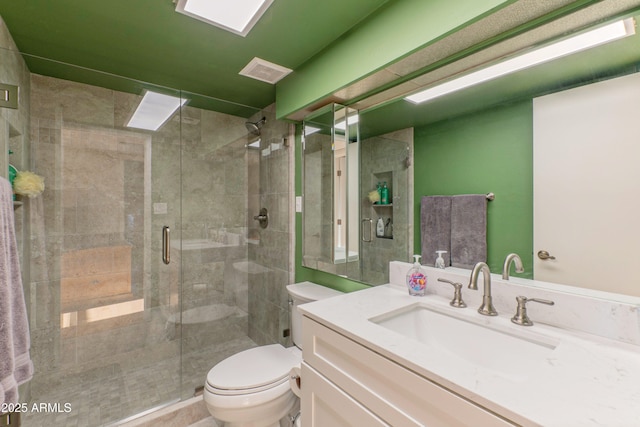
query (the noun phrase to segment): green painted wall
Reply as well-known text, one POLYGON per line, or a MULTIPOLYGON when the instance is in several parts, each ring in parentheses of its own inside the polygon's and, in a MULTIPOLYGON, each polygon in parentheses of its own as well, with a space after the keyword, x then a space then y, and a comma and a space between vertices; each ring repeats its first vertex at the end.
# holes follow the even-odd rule
POLYGON ((336 42, 299 68, 276 86, 277 118, 283 118, 368 75, 407 55, 492 12, 513 2, 513 0, 395 0, 389 2, 369 17, 353 30, 346 33, 336 42))
POLYGON ((416 220, 414 242, 415 252, 420 254, 420 198, 425 195, 479 194, 493 192, 497 198, 488 204, 487 228, 488 264, 493 272, 500 272, 507 253, 516 252, 521 256, 525 269, 522 277, 532 278, 533 257, 532 253, 533 241, 533 105, 531 100, 522 102, 464 116, 415 129, 415 175, 414 206, 416 220))

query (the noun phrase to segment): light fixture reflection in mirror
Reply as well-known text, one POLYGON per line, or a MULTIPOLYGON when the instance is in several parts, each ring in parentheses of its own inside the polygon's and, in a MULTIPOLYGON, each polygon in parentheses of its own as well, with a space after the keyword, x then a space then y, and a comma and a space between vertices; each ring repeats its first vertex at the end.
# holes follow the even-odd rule
POLYGON ((633 18, 629 18, 611 23, 550 44, 511 58, 421 91, 405 98, 408 101, 418 104, 491 80, 528 68, 607 43, 635 34, 635 22, 633 18))

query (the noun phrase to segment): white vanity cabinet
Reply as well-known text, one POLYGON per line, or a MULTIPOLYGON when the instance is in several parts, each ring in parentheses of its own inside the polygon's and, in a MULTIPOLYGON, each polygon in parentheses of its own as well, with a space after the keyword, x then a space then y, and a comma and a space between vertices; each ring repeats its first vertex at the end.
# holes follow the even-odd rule
POLYGON ((341 334, 305 316, 303 322, 304 337, 302 375, 302 423, 305 427, 378 426, 512 426, 516 424, 465 399, 430 380, 410 370, 341 334))
POLYGON ((302 390, 303 413, 302 425, 307 426, 324 427, 328 426, 335 427, 360 426, 375 427, 390 426, 334 384, 321 375, 307 364, 302 363, 302 375, 305 384, 302 390), (306 418, 304 414, 309 414, 306 418))

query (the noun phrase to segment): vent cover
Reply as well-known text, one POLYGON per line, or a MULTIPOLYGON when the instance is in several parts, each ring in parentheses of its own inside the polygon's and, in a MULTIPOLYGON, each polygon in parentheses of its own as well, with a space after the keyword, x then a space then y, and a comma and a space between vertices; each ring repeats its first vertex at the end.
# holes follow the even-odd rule
POLYGON ((265 82, 273 84, 279 81, 287 75, 292 72, 292 70, 259 58, 255 57, 239 72, 239 74, 265 82))

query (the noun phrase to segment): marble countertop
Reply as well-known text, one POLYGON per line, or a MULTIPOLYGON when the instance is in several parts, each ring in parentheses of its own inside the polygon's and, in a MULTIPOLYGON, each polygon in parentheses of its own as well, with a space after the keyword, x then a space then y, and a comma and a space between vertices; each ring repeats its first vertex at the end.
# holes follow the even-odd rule
MULTIPOLYGON (((333 329, 392 360, 490 410, 494 411, 519 424, 567 427, 605 426, 610 427, 628 427, 640 425, 640 347, 630 344, 578 331, 572 331, 537 322, 531 327, 517 326, 510 321, 513 312, 500 313, 497 317, 483 316, 476 312, 477 306, 468 302, 469 307, 462 309, 449 307, 449 298, 436 294, 428 294, 423 297, 412 297, 402 288, 392 285, 384 285, 299 306, 303 314, 333 329), (430 307, 437 311, 449 313, 456 317, 505 331, 514 335, 536 336, 557 344, 546 358, 516 378, 505 376, 491 370, 469 363, 374 323, 370 319, 417 303, 430 307)), ((474 358, 466 355, 466 360, 474 358)))

